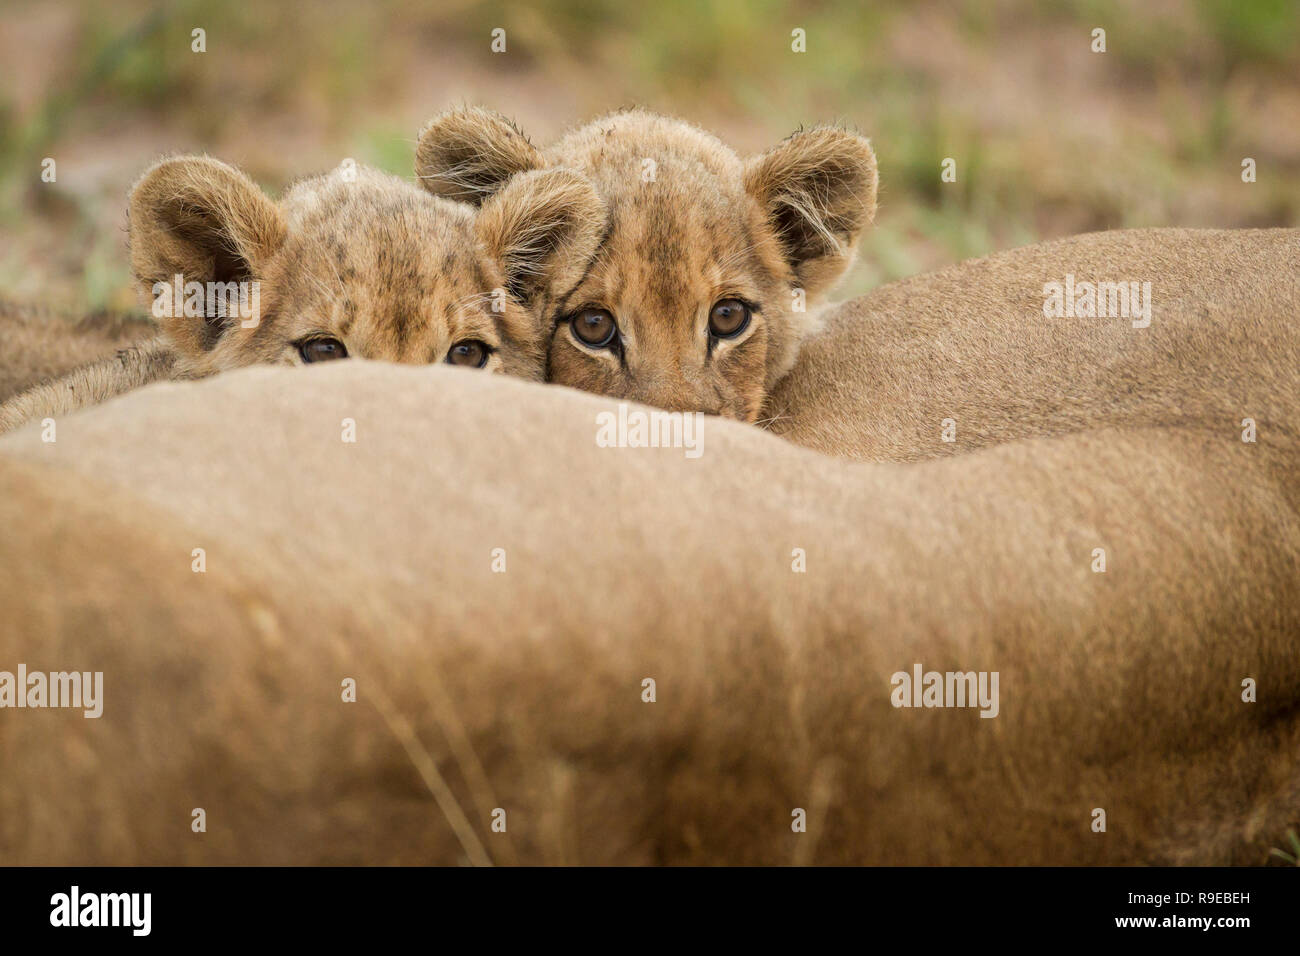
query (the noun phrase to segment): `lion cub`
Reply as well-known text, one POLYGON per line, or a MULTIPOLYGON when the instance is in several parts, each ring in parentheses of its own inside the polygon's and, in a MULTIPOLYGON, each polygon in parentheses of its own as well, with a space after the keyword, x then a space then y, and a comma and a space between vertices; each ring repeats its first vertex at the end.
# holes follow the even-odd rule
POLYGON ((144 173, 129 199, 129 244, 133 273, 163 332, 158 339, 19 394, 0 407, 0 433, 34 418, 68 412, 156 380, 194 378, 253 363, 305 364, 354 356, 405 363, 446 363, 542 379, 545 359, 540 317, 552 310, 556 290, 572 287, 597 247, 605 211, 590 183, 572 171, 553 169, 518 178, 477 210, 431 195, 395 177, 362 166, 297 182, 277 204, 240 171, 209 157, 165 159, 144 173))
POLYGON ((609 210, 605 236, 590 268, 556 302, 548 358, 549 380, 675 410, 708 412, 747 421, 755 420, 769 390, 792 366, 801 340, 816 327, 816 306, 853 261, 858 239, 874 215, 877 175, 874 155, 867 139, 835 128, 801 130, 760 156, 744 160, 715 137, 687 123, 638 110, 615 113, 571 132, 545 151, 534 147, 514 124, 494 111, 463 107, 438 115, 420 133, 416 168, 422 184, 436 195, 482 205, 520 173, 556 166, 572 167, 590 177, 609 210))

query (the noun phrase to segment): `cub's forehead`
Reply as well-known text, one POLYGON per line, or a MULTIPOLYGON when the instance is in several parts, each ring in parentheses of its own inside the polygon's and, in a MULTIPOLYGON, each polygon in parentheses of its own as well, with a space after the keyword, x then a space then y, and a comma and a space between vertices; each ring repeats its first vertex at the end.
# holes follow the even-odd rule
POLYGON ((653 190, 631 190, 608 200, 609 217, 604 249, 612 259, 642 259, 655 268, 678 270, 685 264, 715 262, 736 258, 753 246, 752 223, 747 204, 717 196, 703 198, 695 202, 670 201, 653 190))
POLYGON ((729 180, 741 176, 742 164, 735 151, 710 133, 682 121, 637 110, 631 110, 610 115, 568 133, 547 151, 549 156, 563 164, 581 166, 589 175, 598 176, 610 169, 623 170, 632 164, 641 169, 645 160, 653 160, 657 165, 670 164, 679 174, 691 172, 729 180))
POLYGON ((289 230, 286 250, 304 262, 326 258, 343 280, 412 281, 446 280, 467 282, 477 271, 477 245, 473 227, 473 210, 466 205, 438 198, 397 177, 359 167, 351 182, 338 171, 296 183, 281 202, 289 230))
POLYGON ((397 242, 408 234, 458 235, 471 239, 473 231, 473 213, 471 208, 430 194, 397 177, 359 166, 353 179, 344 178, 340 170, 294 183, 280 202, 291 233, 312 231, 323 234, 355 230, 367 234, 387 232, 397 242))
POLYGON ((708 133, 683 122, 635 110, 606 117, 565 136, 549 152, 552 162, 576 167, 589 177, 610 211, 604 250, 611 256, 636 255, 668 269, 690 261, 708 262, 732 255, 751 244, 756 205, 743 186, 743 163, 731 149, 708 133))
POLYGON ((743 185, 743 166, 733 155, 721 157, 677 148, 674 144, 628 143, 616 149, 598 150, 586 157, 572 157, 564 163, 580 169, 606 201, 638 198, 655 199, 661 202, 717 209, 745 204, 746 195, 743 185))

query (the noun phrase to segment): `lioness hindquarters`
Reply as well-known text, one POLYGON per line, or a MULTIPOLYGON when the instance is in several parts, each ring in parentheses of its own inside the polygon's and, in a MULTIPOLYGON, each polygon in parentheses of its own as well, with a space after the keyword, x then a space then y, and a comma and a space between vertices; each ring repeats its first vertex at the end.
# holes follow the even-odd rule
POLYGON ((802 130, 761 156, 744 161, 718 139, 688 124, 638 110, 614 114, 572 132, 549 149, 539 152, 507 119, 483 109, 457 109, 436 117, 421 133, 416 169, 425 187, 442 197, 482 203, 520 172, 557 165, 573 167, 590 178, 609 207, 605 235, 592 266, 559 300, 548 345, 549 380, 675 410, 709 412, 748 421, 756 419, 768 391, 793 363, 801 340, 815 325, 820 300, 851 264, 860 234, 871 221, 875 208, 876 165, 867 140, 836 128, 802 130))

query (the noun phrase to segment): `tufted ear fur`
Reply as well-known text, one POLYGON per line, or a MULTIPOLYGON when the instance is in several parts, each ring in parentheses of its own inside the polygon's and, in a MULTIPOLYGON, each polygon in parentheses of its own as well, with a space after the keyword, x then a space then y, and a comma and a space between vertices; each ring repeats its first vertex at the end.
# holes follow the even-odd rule
POLYGON ((416 174, 424 188, 438 196, 479 205, 505 185, 514 174, 542 168, 545 160, 514 123, 499 113, 478 107, 463 107, 446 111, 433 118, 420 133, 416 154, 416 174))
POLYGON ((873 219, 876 202, 877 174, 875 156, 867 139, 840 129, 821 127, 799 132, 746 164, 745 189, 757 200, 777 236, 786 258, 802 286, 813 296, 828 291, 852 264, 860 234, 873 219))
MULTIPOLYGON (((129 200, 129 241, 132 270, 143 295, 153 301, 157 282, 171 287, 177 274, 184 283, 235 283, 251 281, 260 275, 285 238, 286 225, 279 209, 243 172, 204 155, 164 159, 146 171, 133 188, 129 200)), ((193 354, 210 351, 237 319, 205 311, 203 316, 187 316, 180 303, 169 300, 170 307, 156 312, 169 338, 179 350, 193 354)))
POLYGON ((579 283, 602 238, 607 210, 589 181, 576 171, 560 168, 522 173, 484 202, 476 221, 476 230, 489 256, 502 265, 509 293, 525 304, 531 304, 539 294, 557 294, 579 283))

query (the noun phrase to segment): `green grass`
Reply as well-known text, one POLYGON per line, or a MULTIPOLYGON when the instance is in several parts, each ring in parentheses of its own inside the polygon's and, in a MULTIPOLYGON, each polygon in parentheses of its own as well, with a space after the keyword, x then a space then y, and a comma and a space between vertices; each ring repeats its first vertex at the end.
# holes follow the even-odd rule
POLYGON ((1290 852, 1277 848, 1271 848, 1270 856, 1281 859, 1285 862, 1294 866, 1300 866, 1300 834, 1295 830, 1288 830, 1287 838, 1290 848, 1290 852))
POLYGON ((362 136, 355 138, 355 156, 359 161, 404 178, 411 179, 413 175, 412 161, 416 140, 415 131, 386 128, 375 128, 367 131, 362 136))
MULTIPOLYGON (((1300 85, 1300 5, 1292 0, 1186 0, 1152 5, 1114 0, 925 0, 904 4, 779 0, 673 0, 647 5, 613 0, 448 0, 428 7, 386 0, 364 4, 332 0, 307 8, 194 0, 83 0, 73 8, 73 49, 34 108, 0 88, 0 223, 67 230, 38 203, 49 201, 31 185, 40 159, 79 137, 111 141, 118 126, 165 125, 170 140, 220 151, 275 118, 313 130, 313 154, 261 156, 252 172, 269 187, 317 170, 322 157, 349 157, 409 177, 415 129, 408 119, 446 106, 442 90, 409 82, 443 55, 454 55, 460 79, 532 95, 520 101, 561 104, 566 124, 615 106, 637 103, 682 115, 757 149, 808 123, 838 120, 872 137, 881 170, 881 210, 845 294, 937 265, 1050 235, 1127 225, 1294 225, 1300 222, 1300 158, 1270 131, 1276 121, 1243 105, 1239 90, 1284 91, 1300 85), (1067 119, 1083 104, 1091 117, 1047 134, 1039 118, 1012 105, 992 118, 981 106, 981 75, 953 81, 954 64, 970 61, 996 71, 1009 55, 1040 45, 1087 41, 1092 26, 1105 26, 1109 49, 1085 104, 1049 102, 1048 110, 1067 119), (1260 160, 1259 183, 1242 186, 1238 165, 1245 154, 1260 160), (508 29, 509 56, 489 53, 488 32, 499 25, 508 29), (957 183, 941 184, 938 166, 945 155, 958 159, 957 183), (791 29, 806 29, 808 53, 790 52, 791 29), (191 53, 191 29, 207 30, 207 53, 191 53), (1125 108, 1144 96, 1148 114, 1126 115, 1125 108), (536 95, 551 82, 560 87, 555 97, 536 95)), ((75 279, 89 302, 111 301, 124 270, 118 230, 85 243, 84 273, 75 279)), ((87 228, 120 222, 120 193, 105 193, 106 210, 79 200, 73 206, 87 228)), ((491 105, 529 121, 528 109, 506 95, 491 105)), ((1061 79, 1049 73, 1024 80, 1027 86, 1061 79)))

